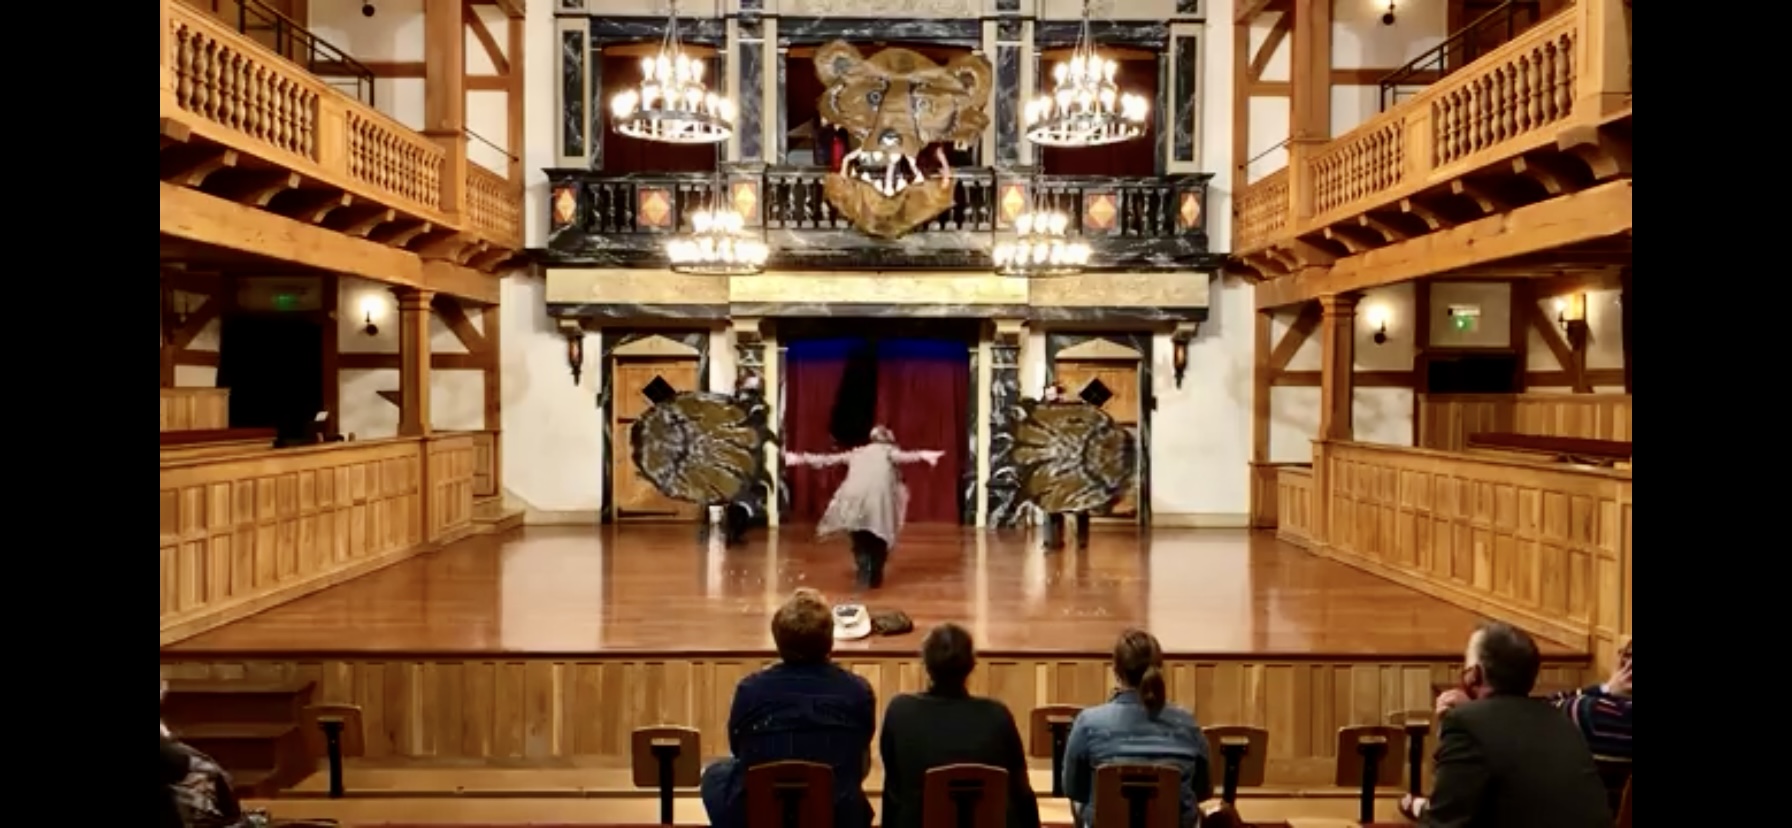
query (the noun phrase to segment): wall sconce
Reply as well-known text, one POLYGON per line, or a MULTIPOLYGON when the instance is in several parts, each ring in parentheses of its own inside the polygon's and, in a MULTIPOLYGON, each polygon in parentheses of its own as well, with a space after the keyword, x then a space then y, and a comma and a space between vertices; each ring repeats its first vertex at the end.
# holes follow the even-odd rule
POLYGON ((1174 384, 1176 388, 1181 389, 1188 364, 1188 346, 1196 332, 1196 327, 1192 325, 1178 327, 1172 337, 1172 347, 1171 356, 1174 384))
POLYGON ((583 347, 584 331, 578 322, 570 320, 560 320, 559 329, 566 340, 568 366, 575 385, 580 384, 585 360, 583 347))
POLYGON ((381 316, 384 312, 384 304, 379 297, 371 294, 362 299, 360 304, 364 317, 364 326, 361 331, 368 337, 378 336, 379 329, 375 321, 376 316, 381 316))
POLYGON ((1381 16, 1381 22, 1385 25, 1394 25, 1396 21, 1395 4, 1395 0, 1389 0, 1387 7, 1387 11, 1381 16))
POLYGON ((1385 306, 1376 305, 1370 309, 1368 315, 1368 322, 1374 329, 1371 340, 1377 345, 1385 344, 1389 338, 1387 331, 1389 312, 1385 306))
POLYGON ((1585 324, 1586 319, 1586 295, 1582 293, 1559 297, 1555 300, 1556 320, 1566 331, 1577 323, 1585 324))

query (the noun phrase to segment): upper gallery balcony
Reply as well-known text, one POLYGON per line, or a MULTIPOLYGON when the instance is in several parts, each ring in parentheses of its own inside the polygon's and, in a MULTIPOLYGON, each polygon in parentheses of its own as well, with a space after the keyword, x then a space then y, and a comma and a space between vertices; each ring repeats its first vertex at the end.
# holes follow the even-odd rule
MULTIPOLYGON (((1580 0, 1340 137, 1320 143, 1290 142, 1289 165, 1241 188, 1235 196, 1232 254, 1239 263, 1266 279, 1281 276, 1564 195, 1579 193, 1596 197, 1594 204, 1623 202, 1623 255, 1628 257, 1631 92, 1629 0, 1580 0)), ((1610 258, 1614 250, 1577 247, 1564 237, 1559 255, 1610 258)), ((1411 261, 1412 269, 1453 270, 1447 256, 1435 261, 1411 261)), ((1548 233, 1536 236, 1537 245, 1549 245, 1548 233)))
MULTIPOLYGON (((523 248, 522 183, 468 161, 466 134, 424 135, 346 94, 273 49, 268 48, 218 18, 174 0, 161 0, 160 109, 163 180, 400 248, 443 258, 491 272, 523 248)), ((280 18, 274 21, 294 36, 308 37, 296 23, 280 18)), ((247 0, 263 18, 278 13, 247 0)))
MULTIPOLYGON (((1064 213, 1070 219, 1069 233, 1088 242, 1103 270, 1146 271, 1215 270, 1221 258, 1209 253, 1205 219, 1208 172, 1137 177, 1010 174, 979 167, 954 169, 954 206, 899 239, 881 239, 859 232, 824 196, 825 167, 775 166, 763 170, 743 169, 723 173, 725 193, 748 227, 763 233, 771 252, 769 267, 780 270, 987 270, 992 266, 991 251, 1000 235, 1013 232, 1015 217, 1033 207, 1064 213)), ((664 244, 673 234, 689 230, 688 214, 708 207, 718 186, 710 173, 612 173, 564 169, 550 171, 550 242, 537 258, 547 263, 607 267, 664 267, 664 244)))

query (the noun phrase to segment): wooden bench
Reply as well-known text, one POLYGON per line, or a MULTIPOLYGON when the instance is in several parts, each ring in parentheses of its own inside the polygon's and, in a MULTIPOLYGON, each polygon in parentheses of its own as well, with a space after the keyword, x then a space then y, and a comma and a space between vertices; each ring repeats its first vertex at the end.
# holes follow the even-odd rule
POLYGON ((1628 464, 1632 458, 1632 442, 1614 441, 1492 432, 1470 434, 1465 440, 1465 448, 1472 453, 1493 453, 1522 456, 1528 459, 1607 467, 1628 464))
POLYGON ((270 682, 171 680, 162 704, 162 719, 178 739, 213 758, 230 774, 239 798, 267 798, 311 775, 317 762, 308 745, 308 713, 315 687, 312 681, 270 682))
POLYGON ((257 428, 241 428, 160 432, 160 459, 164 461, 197 459, 271 450, 275 445, 278 433, 275 429, 257 428))

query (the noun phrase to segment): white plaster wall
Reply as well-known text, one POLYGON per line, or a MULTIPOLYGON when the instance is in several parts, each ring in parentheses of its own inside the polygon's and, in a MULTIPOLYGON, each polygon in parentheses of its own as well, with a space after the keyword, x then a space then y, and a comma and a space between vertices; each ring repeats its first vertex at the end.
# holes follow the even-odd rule
MULTIPOLYGON (((1354 334, 1354 365, 1357 372, 1411 371, 1415 353, 1413 284, 1405 283, 1365 291, 1356 311, 1354 334), (1386 320, 1387 342, 1378 345, 1372 339, 1382 320, 1386 320)), ((1320 417, 1320 387, 1312 386, 1273 388, 1271 397, 1270 462, 1312 462, 1311 441, 1318 432, 1320 417)), ((1413 391, 1409 388, 1358 388, 1354 389, 1352 403, 1354 436, 1358 441, 1397 445, 1413 445, 1413 391)), ((1311 373, 1321 370, 1323 349, 1321 332, 1317 331, 1300 346, 1285 370, 1311 373)), ((1297 316, 1295 308, 1276 314, 1272 322, 1271 343, 1279 342, 1297 316)))
MULTIPOLYGON (((176 365, 174 376, 174 387, 216 387, 217 368, 213 366, 176 365)), ((215 319, 205 325, 188 345, 188 350, 215 353, 219 351, 220 331, 220 322, 215 319)), ((177 303, 176 308, 183 308, 189 313, 197 310, 207 299, 206 295, 174 290, 170 301, 177 303)), ((160 333, 160 316, 158 319, 160 333)))
MULTIPOLYGON (((1386 0, 1336 0, 1333 7, 1332 69, 1396 69, 1440 44, 1447 37, 1446 4, 1438 0, 1403 0, 1397 4, 1396 23, 1385 26, 1380 19, 1387 10, 1386 0)), ((1248 103, 1250 122, 1247 139, 1249 165, 1248 177, 1253 180, 1287 166, 1286 150, 1272 149, 1290 137, 1290 100, 1285 97, 1255 97, 1248 103)), ((1379 87, 1371 85, 1333 86, 1331 97, 1331 135, 1343 135, 1379 113, 1379 87)), ((1287 82, 1291 76, 1293 36, 1285 36, 1266 66, 1262 81, 1287 82)), ((1216 13, 1217 4, 1209 2, 1207 12, 1210 29, 1207 43, 1210 55, 1222 49, 1229 53, 1231 44, 1230 19, 1216 13)), ((1278 16, 1265 14, 1251 25, 1250 42, 1253 58, 1264 43, 1278 16)), ((1232 67, 1229 61, 1223 68, 1209 62, 1209 75, 1230 90, 1232 67)), ((1218 125, 1225 125, 1222 134, 1230 135, 1230 108, 1205 124, 1210 136, 1218 125)), ((1217 90, 1209 89, 1209 102, 1217 90)))
MULTIPOLYGON (((399 321, 394 297, 388 285, 342 275, 339 279, 338 316, 338 353, 367 353, 398 354, 399 321), (379 331, 370 337, 364 329, 370 317, 379 331)), ((400 386, 398 369, 347 369, 339 371, 340 430, 361 440, 396 436, 399 422, 399 408, 379 395, 380 390, 397 390, 400 386)), ((481 371, 431 369, 431 428, 448 431, 484 429, 484 377, 481 371)), ((430 314, 430 345, 432 353, 467 353, 466 348, 440 318, 430 314)), ((475 329, 484 331, 483 313, 474 307, 465 310, 475 329)))
MULTIPOLYGON (((363 63, 419 63, 425 60, 425 26, 423 0, 377 0, 377 13, 370 18, 361 14, 362 0, 311 0, 308 9, 308 29, 363 63)), ((508 171, 508 96, 504 91, 468 91, 465 110, 466 128, 479 137, 468 141, 468 160, 493 171, 508 171)), ((374 87, 375 107, 411 129, 422 130, 425 111, 425 79, 419 78, 375 78, 374 87)), ((490 76, 497 70, 481 42, 468 30, 464 46, 465 73, 469 75, 490 76)), ((491 5, 468 6, 467 13, 479 16, 501 51, 508 50, 507 21, 502 11, 491 5)), ((525 73, 525 85, 531 77, 551 92, 551 86, 544 79, 554 75, 525 73)), ((541 45, 524 51, 552 51, 551 36, 534 41, 541 45)), ((551 8, 545 10, 551 30, 551 8)), ((343 90, 353 95, 351 84, 343 90)))
POLYGON ((602 504, 603 424, 597 405, 603 370, 600 333, 584 334, 584 364, 579 384, 574 384, 568 364, 566 340, 545 313, 544 282, 536 278, 514 277, 504 280, 501 293, 502 331, 502 405, 503 435, 502 478, 508 496, 526 510, 526 520, 532 523, 595 521, 602 504))

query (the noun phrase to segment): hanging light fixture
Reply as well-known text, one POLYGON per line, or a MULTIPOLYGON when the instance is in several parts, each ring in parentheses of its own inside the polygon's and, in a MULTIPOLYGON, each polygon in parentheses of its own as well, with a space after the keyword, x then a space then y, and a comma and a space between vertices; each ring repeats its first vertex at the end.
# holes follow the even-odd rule
POLYGON ((762 272, 769 256, 769 247, 762 239, 746 231, 743 217, 735 210, 726 206, 719 182, 710 208, 691 214, 692 233, 667 242, 666 250, 673 272, 696 275, 735 276, 754 275, 762 272))
POLYGON ((1029 103, 1024 113, 1028 139, 1035 144, 1060 148, 1084 148, 1121 142, 1143 135, 1150 105, 1143 96, 1122 91, 1115 82, 1118 66, 1115 60, 1101 58, 1096 52, 1090 24, 1090 0, 1084 0, 1080 35, 1069 60, 1057 63, 1053 70, 1054 92, 1040 96, 1029 103))
POLYGON ((713 144, 726 140, 732 135, 736 109, 731 99, 711 93, 704 80, 705 62, 686 53, 680 41, 677 2, 673 0, 665 36, 658 53, 641 61, 642 79, 638 87, 624 90, 613 96, 610 103, 613 127, 619 134, 644 140, 674 144, 713 144))
POLYGON ((993 257, 996 272, 1000 275, 1030 277, 1071 275, 1082 271, 1089 264, 1091 253, 1088 243, 1068 236, 1069 218, 1062 212, 1033 210, 1017 216, 1015 222, 1017 236, 1012 240, 1005 240, 994 246, 993 257))

